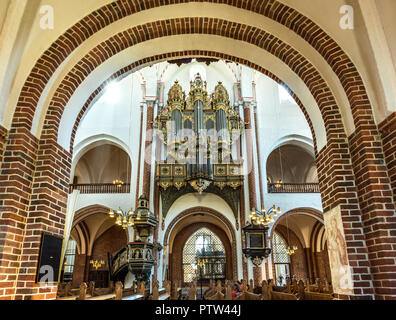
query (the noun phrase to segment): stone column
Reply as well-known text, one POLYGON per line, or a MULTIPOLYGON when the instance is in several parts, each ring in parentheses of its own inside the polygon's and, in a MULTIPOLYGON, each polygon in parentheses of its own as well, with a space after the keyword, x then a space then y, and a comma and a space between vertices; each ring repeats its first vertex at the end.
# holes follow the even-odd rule
MULTIPOLYGON (((247 165, 249 166, 250 170, 248 174, 249 203, 249 209, 257 206, 256 181, 255 169, 254 160, 253 137, 254 133, 252 125, 253 119, 251 112, 251 102, 244 102, 244 120, 246 124, 245 129, 246 157, 247 165)), ((254 266, 253 269, 254 283, 261 283, 262 279, 262 266, 254 266)))
POLYGON ((142 193, 146 195, 150 199, 151 170, 152 154, 152 148, 153 140, 152 142, 153 132, 152 134, 154 115, 154 110, 155 100, 147 100, 146 103, 147 108, 146 125, 146 134, 144 154, 143 184, 143 188, 142 193))
POLYGON ((141 106, 140 120, 140 124, 139 143, 139 153, 138 157, 137 174, 136 190, 135 201, 135 208, 137 208, 138 202, 139 193, 140 187, 140 170, 141 160, 142 140, 143 120, 143 106, 141 106))

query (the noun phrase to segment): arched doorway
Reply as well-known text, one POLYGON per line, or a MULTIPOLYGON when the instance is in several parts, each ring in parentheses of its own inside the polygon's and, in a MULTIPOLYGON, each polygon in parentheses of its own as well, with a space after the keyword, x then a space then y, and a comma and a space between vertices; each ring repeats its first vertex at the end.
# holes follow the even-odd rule
POLYGON ((212 239, 219 238, 214 241, 217 245, 213 247, 215 252, 223 250, 224 262, 224 274, 223 278, 228 280, 237 279, 237 249, 235 228, 229 220, 222 214, 216 210, 205 207, 193 207, 178 214, 169 224, 164 235, 164 246, 168 247, 167 258, 167 262, 164 266, 164 278, 173 281, 179 280, 184 282, 183 261, 183 250, 190 239, 195 236, 199 237, 201 230, 208 230, 204 232, 211 235, 212 239))
POLYGON ((226 255, 224 245, 218 236, 208 228, 201 228, 192 235, 190 237, 185 244, 183 249, 182 266, 183 276, 182 278, 184 283, 189 283, 195 280, 205 282, 207 282, 212 279, 215 280, 225 280, 226 272, 226 255), (200 261, 203 265, 198 265, 200 261))
MULTIPOLYGON (((223 229, 213 223, 207 222, 202 222, 200 223, 193 223, 185 227, 177 233, 174 239, 172 249, 169 253, 169 278, 172 282, 180 279, 183 283, 187 283, 184 277, 184 261, 187 264, 187 259, 192 259, 192 257, 188 257, 184 260, 184 248, 189 245, 188 241, 196 235, 199 235, 201 230, 208 230, 213 237, 219 239, 224 249, 224 263, 223 267, 224 271, 224 279, 233 279, 233 267, 232 256, 233 256, 231 244, 227 235, 223 229)), ((203 280, 205 283, 212 279, 212 274, 208 272, 203 280)), ((188 275, 193 270, 186 269, 186 274, 188 275)), ((218 249, 220 246, 216 239, 217 245, 218 249)), ((207 264, 206 270, 210 270, 207 264)), ((187 276, 187 280, 189 280, 188 276, 187 276)))

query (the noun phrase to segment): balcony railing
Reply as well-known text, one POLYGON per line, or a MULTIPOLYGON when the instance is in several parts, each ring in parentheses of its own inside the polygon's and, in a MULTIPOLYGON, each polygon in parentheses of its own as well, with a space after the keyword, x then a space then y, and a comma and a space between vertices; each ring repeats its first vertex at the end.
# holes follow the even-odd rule
POLYGON ((319 183, 269 183, 268 186, 268 193, 320 193, 319 183))
POLYGON ((125 183, 121 186, 115 185, 112 183, 101 183, 99 184, 70 184, 69 187, 69 193, 72 193, 74 189, 75 190, 79 190, 81 194, 112 194, 129 193, 130 191, 130 185, 129 183, 125 183))

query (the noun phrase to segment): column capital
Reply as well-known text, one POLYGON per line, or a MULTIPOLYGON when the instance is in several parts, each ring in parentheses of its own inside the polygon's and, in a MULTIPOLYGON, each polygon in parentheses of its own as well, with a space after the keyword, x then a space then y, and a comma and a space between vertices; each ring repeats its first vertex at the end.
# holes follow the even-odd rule
POLYGON ((251 97, 242 97, 241 103, 242 101, 242 107, 244 108, 248 108, 252 105, 253 101, 253 98, 251 97))

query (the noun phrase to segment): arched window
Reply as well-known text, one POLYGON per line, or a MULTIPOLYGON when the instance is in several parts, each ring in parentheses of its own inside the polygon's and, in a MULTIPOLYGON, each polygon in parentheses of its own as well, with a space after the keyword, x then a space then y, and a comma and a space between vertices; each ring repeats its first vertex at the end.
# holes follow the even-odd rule
POLYGON ((187 241, 183 249, 183 277, 184 283, 189 283, 195 280, 200 280, 207 281, 211 279, 218 280, 224 280, 226 275, 225 270, 225 264, 226 260, 225 251, 223 244, 219 237, 210 230, 206 228, 202 228, 195 232, 187 241), (204 261, 201 269, 198 264, 199 260, 204 261))
POLYGON ((287 244, 285 240, 276 232, 274 232, 272 243, 273 243, 273 248, 272 252, 273 256, 273 260, 275 268, 275 276, 276 284, 281 286, 286 284, 286 277, 290 277, 290 256, 286 252, 287 244))

